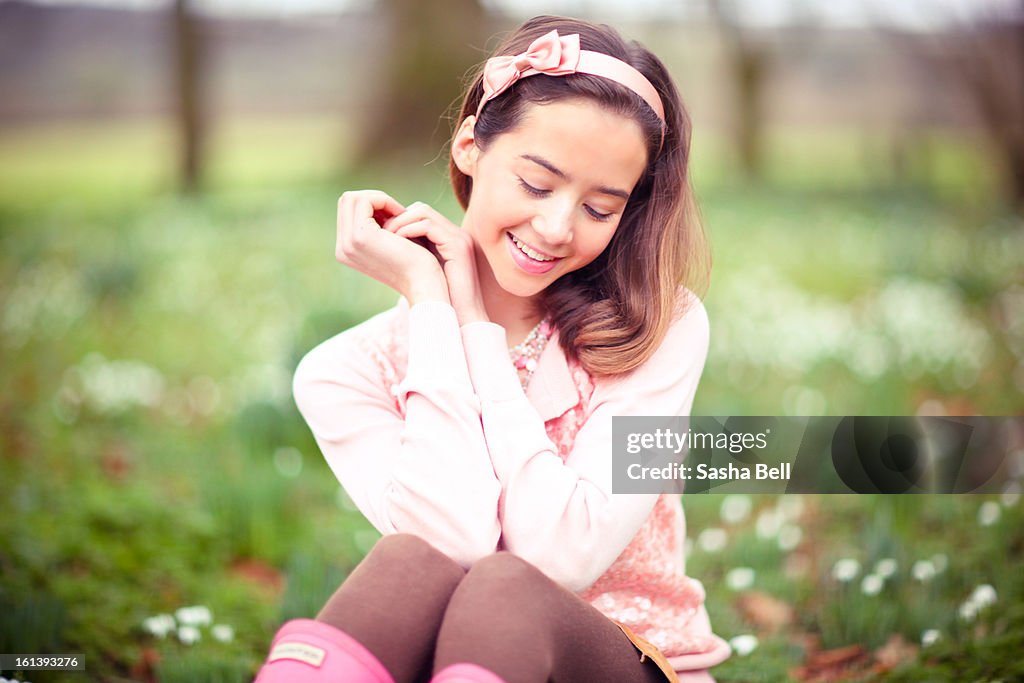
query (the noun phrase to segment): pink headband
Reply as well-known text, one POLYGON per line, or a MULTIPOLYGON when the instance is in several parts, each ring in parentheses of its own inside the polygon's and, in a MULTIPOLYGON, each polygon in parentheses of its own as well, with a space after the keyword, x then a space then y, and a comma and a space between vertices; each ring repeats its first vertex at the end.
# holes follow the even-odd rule
POLYGON ((603 77, 625 86, 643 98, 662 122, 662 140, 664 136, 665 117, 661 99, 653 85, 636 69, 625 62, 603 53, 580 49, 578 33, 560 37, 555 29, 534 41, 525 52, 515 55, 505 55, 488 59, 483 72, 483 95, 476 114, 478 118, 485 103, 493 99, 513 85, 518 79, 539 74, 554 76, 582 73, 603 77))

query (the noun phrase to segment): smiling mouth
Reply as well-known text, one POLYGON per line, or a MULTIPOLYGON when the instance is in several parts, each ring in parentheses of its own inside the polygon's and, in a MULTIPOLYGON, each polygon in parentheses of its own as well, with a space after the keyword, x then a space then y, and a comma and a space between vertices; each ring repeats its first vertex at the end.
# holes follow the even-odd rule
POLYGON ((510 238, 517 248, 525 255, 531 259, 538 262, 549 262, 561 259, 556 257, 545 254, 534 249, 511 233, 508 233, 510 238))

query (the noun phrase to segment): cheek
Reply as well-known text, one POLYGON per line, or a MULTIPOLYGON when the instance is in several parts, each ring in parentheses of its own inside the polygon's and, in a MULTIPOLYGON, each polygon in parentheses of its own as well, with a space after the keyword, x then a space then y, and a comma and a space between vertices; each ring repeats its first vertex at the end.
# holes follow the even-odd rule
POLYGON ((517 197, 514 192, 506 189, 492 189, 474 196, 471 208, 480 237, 487 235, 494 236, 529 219, 529 213, 521 197, 517 197))
POLYGON ((599 256, 607 247, 610 243, 615 233, 615 228, 609 229, 598 229, 587 235, 580 240, 578 247, 581 257, 585 258, 587 263, 591 262, 599 256))

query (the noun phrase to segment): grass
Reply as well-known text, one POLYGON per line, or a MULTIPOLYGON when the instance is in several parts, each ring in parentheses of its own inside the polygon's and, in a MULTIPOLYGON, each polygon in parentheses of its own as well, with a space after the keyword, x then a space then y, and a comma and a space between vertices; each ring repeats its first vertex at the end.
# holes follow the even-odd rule
MULTIPOLYGON (((0 471, 5 512, 0 517, 0 652, 83 652, 87 674, 31 673, 31 681, 249 681, 282 619, 313 614, 377 537, 342 494, 290 400, 290 374, 306 349, 394 302, 393 293, 336 265, 332 257, 335 197, 341 189, 380 185, 405 202, 421 198, 456 216, 441 167, 337 175, 323 150, 342 148, 346 136, 327 120, 249 122, 222 130, 213 153, 209 195, 185 200, 169 194, 173 137, 156 125, 40 127, 0 137, 0 471), (145 619, 192 605, 205 605, 213 614, 193 645, 147 632, 145 619), (215 623, 234 629, 226 643, 212 636, 215 623)), ((714 140, 698 140, 695 176, 717 263, 706 301, 713 327, 712 350, 693 412, 697 414, 1020 414, 1024 389, 1024 297, 1019 290, 1024 250, 1020 220, 982 209, 990 187, 964 145, 935 139, 929 185, 877 183, 857 152, 858 138, 832 134, 812 138, 783 133, 777 139, 768 185, 734 184, 714 140)), ((900 680, 1010 680, 1020 673, 1017 654, 1024 645, 1024 585, 1014 568, 1024 555, 1023 506, 1012 498, 802 496, 802 512, 775 497, 754 496, 743 520, 722 521, 722 495, 688 497, 689 573, 705 582, 713 625, 721 636, 757 635, 758 648, 715 669, 720 681, 861 678, 900 680), (957 613, 977 585, 993 585, 998 601, 965 621, 957 613), (886 557, 898 567, 876 595, 864 594, 861 581, 886 557), (781 623, 751 604, 770 595, 792 611, 781 623), (885 668, 876 663, 894 634, 910 645, 885 668), (930 562, 944 554, 947 566, 926 581, 914 577, 915 563, 930 562), (824 654, 855 644, 864 652, 831 669, 824 654), (726 580, 737 566, 753 569, 753 585, 733 591, 726 580), (848 582, 837 581, 832 570, 841 559, 856 559, 861 570, 848 582), (722 528, 725 548, 702 547, 701 531, 722 528), (936 644, 920 647, 923 630, 940 631, 936 644), (765 522, 783 515, 789 537, 765 522), (978 523, 983 502, 1000 516, 978 523)))

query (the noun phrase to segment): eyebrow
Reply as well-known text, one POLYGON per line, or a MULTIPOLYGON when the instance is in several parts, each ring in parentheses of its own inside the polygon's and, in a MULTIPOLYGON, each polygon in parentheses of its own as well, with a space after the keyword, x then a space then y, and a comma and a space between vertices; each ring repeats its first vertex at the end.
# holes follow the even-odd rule
MULTIPOLYGON (((539 165, 563 180, 571 180, 568 174, 554 166, 551 162, 541 157, 531 154, 524 154, 519 157, 539 165)), ((629 193, 623 190, 606 186, 600 186, 595 188, 597 192, 608 195, 618 197, 624 200, 629 200, 629 193)))

